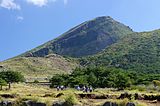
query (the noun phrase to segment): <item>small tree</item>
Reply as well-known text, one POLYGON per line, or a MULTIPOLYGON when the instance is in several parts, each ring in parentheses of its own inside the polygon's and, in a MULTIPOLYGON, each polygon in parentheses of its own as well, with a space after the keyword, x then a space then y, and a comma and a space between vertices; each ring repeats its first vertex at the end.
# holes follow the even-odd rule
POLYGON ((2 91, 2 87, 8 85, 7 84, 7 82, 1 78, 0 79, 0 85, 1 87, 0 87, 2 91))
POLYGON ((56 84, 56 87, 58 85, 62 85, 64 81, 64 80, 60 75, 56 75, 52 77, 50 81, 51 82, 51 86, 49 87, 53 88, 56 84))
POLYGON ((23 82, 24 81, 24 77, 21 73, 12 71, 2 71, 4 72, 0 72, 0 78, 4 79, 9 85, 9 90, 11 87, 11 83, 18 82, 23 82))

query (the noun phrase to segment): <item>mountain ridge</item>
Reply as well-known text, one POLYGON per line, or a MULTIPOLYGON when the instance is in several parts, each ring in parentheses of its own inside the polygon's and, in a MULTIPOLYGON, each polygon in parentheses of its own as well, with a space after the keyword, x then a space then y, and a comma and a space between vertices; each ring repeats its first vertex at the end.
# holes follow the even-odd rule
POLYGON ((96 54, 106 47, 114 43, 120 38, 130 33, 133 33, 133 30, 127 26, 121 23, 116 21, 112 18, 108 16, 101 16, 103 17, 98 17, 92 20, 87 21, 77 26, 76 26, 63 34, 57 38, 50 41, 40 46, 39 47, 25 53, 21 56, 30 57, 44 57, 49 54, 55 53, 56 54, 67 56, 75 57, 79 57, 96 54))

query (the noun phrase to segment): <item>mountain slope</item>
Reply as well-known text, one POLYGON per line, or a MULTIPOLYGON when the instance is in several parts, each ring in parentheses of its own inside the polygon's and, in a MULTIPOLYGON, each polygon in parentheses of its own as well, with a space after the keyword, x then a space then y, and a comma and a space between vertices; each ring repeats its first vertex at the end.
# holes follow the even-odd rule
POLYGON ((137 71, 152 73, 160 73, 160 30, 156 30, 154 31, 148 32, 134 33, 127 36, 120 40, 116 43, 107 48, 102 52, 96 55, 81 59, 81 64, 84 65, 92 65, 111 66, 119 68, 128 69, 134 70, 137 71))
POLYGON ((43 57, 49 54, 55 53, 61 55, 65 55, 73 57, 79 57, 96 54, 97 53, 101 51, 105 48, 116 42, 119 39, 123 37, 128 34, 133 33, 133 32, 129 27, 122 24, 114 20, 110 17, 99 17, 94 19, 83 23, 73 28, 56 39, 55 39, 44 44, 30 51, 23 54, 22 56, 29 57, 43 57))
POLYGON ((51 76, 55 74, 65 73, 69 73, 78 66, 78 62, 73 59, 69 58, 65 58, 61 56, 54 54, 43 57, 19 57, 7 60, 3 62, 0 62, 0 66, 3 66, 4 68, 9 69, 13 71, 17 71, 22 73, 25 77, 30 78, 37 78, 35 77, 41 78, 45 78, 51 76))

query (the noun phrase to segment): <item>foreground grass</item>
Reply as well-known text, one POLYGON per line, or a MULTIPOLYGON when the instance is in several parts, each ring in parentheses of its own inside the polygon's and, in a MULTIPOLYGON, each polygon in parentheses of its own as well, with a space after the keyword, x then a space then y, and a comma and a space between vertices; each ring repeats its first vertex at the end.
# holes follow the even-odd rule
MULTIPOLYGON (((21 83, 19 84, 12 84, 12 86, 11 90, 5 90, 8 87, 3 87, 3 89, 1 92, 0 90, 0 95, 6 94, 13 95, 16 97, 14 98, 5 98, 1 97, 0 99, 3 100, 16 101, 17 105, 18 106, 21 102, 26 100, 30 100, 38 102, 46 103, 48 105, 46 106, 51 106, 54 101, 64 101, 68 104, 73 105, 73 104, 77 104, 81 106, 102 106, 106 101, 115 102, 120 106, 124 106, 125 104, 129 102, 133 102, 136 103, 136 106, 157 106, 144 103, 146 101, 140 101, 124 99, 120 100, 114 99, 91 99, 83 98, 83 99, 78 97, 77 94, 86 94, 81 91, 77 91, 73 89, 69 89, 62 91, 58 91, 55 89, 50 89, 50 88, 46 86, 42 86, 34 84, 27 84, 21 83), (56 96, 59 95, 61 96, 56 96)), ((117 91, 113 89, 96 89, 95 91, 90 94, 103 95, 115 95, 119 96, 120 94, 125 92, 132 93, 138 92, 139 93, 146 93, 154 95, 153 94, 153 93, 134 91, 117 91)), ((159 93, 155 93, 155 95, 157 94, 159 93)))

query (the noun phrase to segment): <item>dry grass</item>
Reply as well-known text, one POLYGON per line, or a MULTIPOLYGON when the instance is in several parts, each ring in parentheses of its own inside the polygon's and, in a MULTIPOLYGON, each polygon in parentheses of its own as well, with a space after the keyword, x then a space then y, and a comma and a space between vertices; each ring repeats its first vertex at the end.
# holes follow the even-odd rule
POLYGON ((77 62, 74 60, 65 58, 61 56, 56 56, 52 57, 53 56, 47 58, 39 57, 19 57, 4 61, 5 62, 0 62, 0 65, 4 66, 6 68, 10 69, 14 71, 21 72, 25 77, 25 78, 29 79, 36 78, 41 78, 39 79, 50 77, 54 75, 54 74, 69 73, 74 69, 77 67, 77 62))
MULTIPOLYGON (((90 99, 84 98, 84 99, 76 97, 75 93, 76 94, 80 94, 84 92, 80 91, 77 91, 73 89, 69 89, 62 91, 57 91, 56 89, 52 89, 46 86, 42 86, 34 84, 27 84, 21 83, 19 84, 12 84, 12 86, 11 90, 6 90, 4 89, 8 87, 3 87, 3 89, 4 90, 0 91, 0 95, 5 94, 16 95, 16 97, 14 98, 7 98, 9 99, 4 98, 0 98, 0 100, 18 101, 29 100, 42 102, 47 104, 47 106, 51 106, 51 104, 55 101, 69 101, 69 103, 73 103, 76 104, 76 103, 80 105, 87 105, 100 106, 106 102, 107 101, 115 102, 119 104, 120 106, 125 104, 129 102, 133 102, 137 104, 137 106, 147 106, 149 105, 144 102, 146 101, 138 101, 125 99, 121 100, 114 99, 108 100, 110 99, 90 99), (56 98, 57 95, 61 93, 62 94, 64 94, 61 96, 56 98)), ((124 91, 115 91, 111 89, 96 89, 94 93, 93 91, 93 94, 100 95, 106 94, 109 95, 121 95, 119 94, 126 92, 124 91)), ((131 90, 130 92, 132 92, 131 90)))

